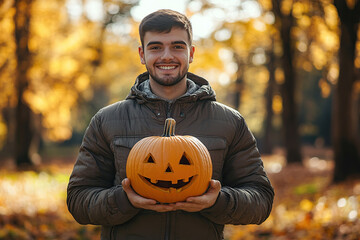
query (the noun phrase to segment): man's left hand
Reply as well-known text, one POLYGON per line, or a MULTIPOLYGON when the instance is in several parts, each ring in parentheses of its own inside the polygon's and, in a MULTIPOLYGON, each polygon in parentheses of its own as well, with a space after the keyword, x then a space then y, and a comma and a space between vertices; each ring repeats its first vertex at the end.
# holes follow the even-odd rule
POLYGON ((173 204, 169 204, 174 206, 175 210, 181 210, 189 212, 197 212, 210 207, 214 205, 221 189, 221 183, 217 180, 212 180, 211 179, 210 184, 208 191, 204 194, 200 196, 192 197, 187 198, 185 202, 177 202, 173 204))

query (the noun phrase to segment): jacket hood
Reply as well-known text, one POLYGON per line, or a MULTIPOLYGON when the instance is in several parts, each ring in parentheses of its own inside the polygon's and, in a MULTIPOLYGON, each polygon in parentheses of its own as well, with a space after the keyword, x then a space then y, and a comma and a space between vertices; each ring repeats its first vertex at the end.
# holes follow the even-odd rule
MULTIPOLYGON (((211 87, 208 81, 203 78, 192 73, 188 72, 187 75, 187 79, 191 80, 194 83, 190 83, 191 85, 192 91, 185 94, 177 99, 177 101, 188 102, 186 101, 209 100, 216 101, 216 95, 214 91, 211 87)), ((134 85, 133 85, 127 98, 128 99, 133 99, 137 100, 139 104, 147 102, 165 100, 152 94, 145 91, 142 83, 149 79, 149 72, 144 73, 139 75, 136 80, 134 85)), ((189 86, 189 82, 188 85, 189 86)))

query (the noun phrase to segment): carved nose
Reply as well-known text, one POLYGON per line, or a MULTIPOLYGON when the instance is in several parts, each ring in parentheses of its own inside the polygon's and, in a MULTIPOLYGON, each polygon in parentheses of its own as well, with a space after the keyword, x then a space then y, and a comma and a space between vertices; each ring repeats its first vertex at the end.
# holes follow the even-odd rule
POLYGON ((173 172, 172 168, 171 167, 169 163, 168 166, 165 171, 166 172, 173 172))

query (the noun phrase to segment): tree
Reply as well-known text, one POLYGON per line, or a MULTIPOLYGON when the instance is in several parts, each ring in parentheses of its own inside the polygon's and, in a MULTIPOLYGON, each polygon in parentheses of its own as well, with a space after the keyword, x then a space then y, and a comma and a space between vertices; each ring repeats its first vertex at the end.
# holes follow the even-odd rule
POLYGON ((15 81, 13 77, 16 69, 15 46, 13 26, 14 14, 13 1, 9 0, 1 2, 0 7, 0 81, 0 149, 2 147, 8 151, 1 154, 8 156, 14 152, 14 142, 15 116, 14 107, 17 101, 15 91, 15 81))
POLYGON ((267 52, 268 59, 267 63, 267 67, 269 72, 269 78, 267 87, 265 95, 266 115, 266 117, 264 125, 264 139, 263 148, 262 152, 268 154, 272 153, 274 143, 273 142, 273 130, 272 123, 274 112, 272 107, 276 81, 275 82, 276 60, 276 56, 273 49, 274 49, 274 39, 272 39, 272 49, 268 51, 267 52))
MULTIPOLYGON (((135 57, 125 57, 132 47, 137 54, 137 48, 131 44, 134 40, 125 39, 125 35, 115 35, 110 25, 118 26, 122 24, 135 25, 130 19, 130 8, 138 3, 138 0, 128 1, 121 1, 103 0, 105 16, 102 20, 87 19, 88 15, 83 14, 77 19, 72 19, 66 8, 65 1, 27 0, 7 0, 0 4, 0 60, 0 148, 6 143, 5 155, 9 150, 9 144, 15 144, 13 155, 18 166, 32 164, 30 149, 38 150, 34 140, 42 138, 46 141, 63 141, 71 138, 73 120, 80 103, 86 103, 91 102, 98 89, 108 94, 110 90, 115 93, 114 89, 122 90, 121 83, 114 87, 113 80, 120 82, 129 75, 139 71, 139 67, 130 67, 133 63, 135 57), (103 66, 103 58, 109 57, 113 58, 103 66)), ((114 100, 108 96, 100 100, 106 104, 114 100)), ((126 82, 134 82, 129 77, 126 82)))
POLYGON ((30 147, 33 134, 32 127, 32 110, 24 99, 24 93, 28 86, 28 72, 31 66, 32 61, 29 49, 30 23, 31 17, 31 10, 32 0, 14 0, 14 7, 16 10, 14 17, 15 28, 16 56, 17 62, 15 82, 16 82, 17 98, 16 110, 15 117, 16 115, 15 140, 15 154, 16 164, 19 166, 32 164, 29 152, 30 147))
POLYGON ((272 9, 274 13, 278 29, 280 34, 283 52, 281 58, 282 66, 285 78, 284 82, 281 86, 281 93, 283 105, 283 110, 282 115, 284 135, 284 143, 286 151, 287 163, 302 162, 302 158, 300 146, 300 138, 298 130, 299 128, 297 113, 297 106, 295 94, 296 84, 296 73, 294 65, 294 42, 292 38, 291 31, 294 25, 294 19, 292 14, 293 8, 292 6, 287 9, 287 14, 282 6, 283 0, 272 0, 272 9))
POLYGON ((339 16, 341 33, 340 39, 339 62, 339 76, 334 97, 333 116, 333 142, 335 166, 333 178, 335 182, 341 181, 351 174, 360 174, 360 161, 356 132, 352 127, 353 114, 355 113, 352 108, 353 104, 352 93, 354 88, 354 84, 356 80, 355 69, 354 65, 356 53, 356 46, 359 28, 360 18, 360 1, 356 1, 352 8, 343 0, 334 0, 334 4, 337 10, 339 16))
MULTIPOLYGON (((228 104, 241 112, 246 118, 256 137, 259 141, 259 147, 261 152, 266 153, 271 153, 274 141, 273 120, 273 111, 272 106, 276 83, 274 74, 276 63, 275 65, 274 41, 279 40, 273 25, 274 20, 272 16, 267 10, 261 14, 259 9, 259 17, 249 17, 244 14, 239 14, 237 18, 219 18, 217 26, 212 33, 210 40, 222 44, 224 49, 232 56, 231 62, 226 65, 231 66, 236 66, 235 71, 231 73, 229 84, 221 87, 226 89, 226 100, 228 104)), ((241 3, 233 9, 229 9, 222 5, 207 3, 203 5, 203 12, 222 12, 225 14, 233 11, 246 12, 241 3)), ((248 1, 255 6, 260 7, 259 3, 254 1, 248 1)))

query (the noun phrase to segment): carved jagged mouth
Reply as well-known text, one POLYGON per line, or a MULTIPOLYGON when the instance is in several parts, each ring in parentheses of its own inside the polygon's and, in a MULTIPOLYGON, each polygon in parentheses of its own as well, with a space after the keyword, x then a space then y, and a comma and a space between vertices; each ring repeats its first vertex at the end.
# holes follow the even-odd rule
POLYGON ((187 179, 182 179, 178 180, 174 183, 173 181, 153 180, 152 180, 149 178, 148 178, 141 176, 142 180, 143 179, 150 184, 163 189, 168 189, 172 188, 176 189, 180 189, 184 187, 190 183, 194 177, 194 176, 191 177, 187 179))

